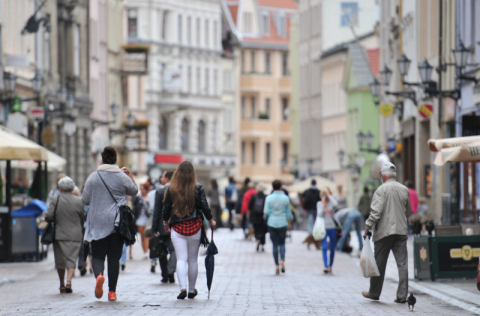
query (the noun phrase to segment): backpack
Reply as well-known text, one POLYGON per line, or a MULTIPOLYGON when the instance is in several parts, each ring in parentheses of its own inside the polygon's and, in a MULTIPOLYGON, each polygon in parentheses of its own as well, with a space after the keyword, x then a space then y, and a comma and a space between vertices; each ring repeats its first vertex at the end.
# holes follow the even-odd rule
POLYGON ((256 197, 255 195, 255 199, 252 212, 257 214, 262 213, 263 213, 264 209, 264 199, 257 195, 256 197))

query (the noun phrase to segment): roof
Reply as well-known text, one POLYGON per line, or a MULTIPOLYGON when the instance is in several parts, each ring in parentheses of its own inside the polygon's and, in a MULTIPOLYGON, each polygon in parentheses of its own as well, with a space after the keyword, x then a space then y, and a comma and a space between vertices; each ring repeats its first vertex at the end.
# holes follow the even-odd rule
MULTIPOLYGON (((320 59, 323 59, 335 54, 342 52, 344 52, 348 50, 348 46, 356 42, 356 39, 353 40, 341 43, 325 51, 321 54, 320 59)), ((358 37, 358 40, 362 40, 375 34, 374 32, 370 32, 368 33, 358 37)))
MULTIPOLYGON (((367 51, 363 46, 356 44, 350 44, 349 47, 349 52, 351 67, 351 72, 355 79, 356 87, 367 86, 373 81, 373 75, 371 70, 368 56, 367 51)), ((354 88, 353 86, 349 88, 354 88)))
POLYGON ((297 4, 292 0, 257 0, 258 6, 267 7, 272 7, 286 9, 290 9, 297 10, 298 8, 297 4))
POLYGON ((237 24, 238 6, 239 5, 230 5, 229 3, 228 7, 233 21, 235 25, 237 24))
POLYGON ((374 76, 378 76, 380 72, 380 49, 378 48, 374 48, 376 49, 367 49, 367 53, 369 62, 370 68, 374 76))

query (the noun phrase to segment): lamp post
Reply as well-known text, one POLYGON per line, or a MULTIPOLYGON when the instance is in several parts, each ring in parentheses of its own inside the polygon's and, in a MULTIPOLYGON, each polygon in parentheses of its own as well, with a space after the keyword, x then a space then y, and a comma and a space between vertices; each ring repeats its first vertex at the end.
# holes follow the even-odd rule
POLYGON ((131 127, 130 128, 134 126, 136 119, 136 118, 132 113, 131 111, 130 111, 127 117, 127 127, 131 127))
POLYGON ((380 147, 379 149, 373 149, 371 148, 373 144, 374 136, 371 132, 372 131, 368 131, 365 135, 361 130, 360 132, 358 132, 356 136, 358 144, 359 150, 361 152, 367 152, 379 154, 379 153, 381 153, 380 147), (364 142, 366 143, 367 147, 368 148, 361 148, 364 142))

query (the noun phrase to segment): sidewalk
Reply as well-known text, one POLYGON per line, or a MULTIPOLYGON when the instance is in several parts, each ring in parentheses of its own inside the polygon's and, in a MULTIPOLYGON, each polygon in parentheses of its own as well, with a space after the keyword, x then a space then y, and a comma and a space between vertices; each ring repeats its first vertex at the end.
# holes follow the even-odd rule
MULTIPOLYGON (((199 273, 197 287, 199 294, 196 299, 180 301, 175 298, 179 291, 178 284, 160 284, 160 275, 158 269, 156 275, 150 272, 150 261, 141 259, 140 245, 134 245, 134 260, 128 260, 126 270, 121 273, 117 290, 119 301, 108 302, 105 295, 100 301, 93 296, 94 278, 90 275, 73 279, 73 295, 60 295, 58 291, 58 279, 52 263, 49 271, 40 269, 35 278, 26 281, 5 284, 0 287, 1 306, 0 315, 157 315, 161 313, 168 315, 330 315, 411 315, 406 304, 394 304, 397 283, 390 279, 386 280, 380 302, 375 302, 364 299, 360 292, 368 289, 369 281, 361 276, 357 259, 343 253, 337 253, 332 275, 323 275, 322 252, 315 250, 308 251, 302 242, 306 235, 304 232, 293 232, 291 241, 287 241, 286 274, 275 276, 270 240, 266 246, 266 253, 255 253, 255 242, 243 240, 241 230, 230 231, 224 228, 215 233, 215 241, 219 250, 216 260, 215 273, 210 301, 207 297, 206 280, 203 255, 199 257, 199 273)), ((472 313, 420 291, 415 291, 418 301, 414 312, 423 315, 472 315, 472 313)), ((5 275, 17 268, 10 265, 0 265, 0 275, 5 275)), ((38 269, 30 264, 23 264, 19 268, 26 268, 25 275, 38 269)), ((45 262, 36 265, 47 267, 49 263, 45 262)), ((103 288, 107 292, 107 282, 103 288)))

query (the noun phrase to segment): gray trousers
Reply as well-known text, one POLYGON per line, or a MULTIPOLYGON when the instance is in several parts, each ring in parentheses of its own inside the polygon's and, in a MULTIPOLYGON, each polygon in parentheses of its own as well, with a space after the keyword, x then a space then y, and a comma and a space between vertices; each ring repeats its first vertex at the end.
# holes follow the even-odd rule
POLYGON ((370 277, 370 293, 372 297, 379 298, 381 294, 385 276, 386 267, 390 251, 392 251, 396 261, 399 274, 399 283, 397 291, 397 299, 406 299, 408 292, 408 262, 407 243, 408 237, 405 235, 391 235, 373 243, 375 247, 374 252, 377 265, 380 273, 380 277, 370 277))

